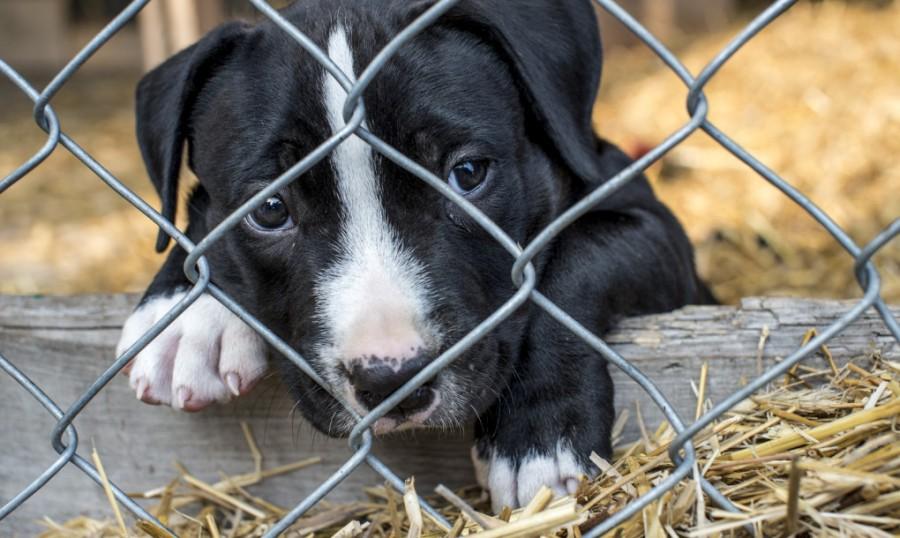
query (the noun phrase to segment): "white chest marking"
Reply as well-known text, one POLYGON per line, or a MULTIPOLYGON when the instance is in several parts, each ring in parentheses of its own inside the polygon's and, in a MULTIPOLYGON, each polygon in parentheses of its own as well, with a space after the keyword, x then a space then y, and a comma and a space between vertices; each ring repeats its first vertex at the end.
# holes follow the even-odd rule
MULTIPOLYGON (((436 335, 425 326, 428 309, 428 285, 422 266, 401 243, 386 218, 372 149, 356 135, 352 135, 334 150, 330 158, 342 207, 340 257, 337 263, 318 280, 319 316, 331 334, 332 347, 322 353, 334 360, 348 360, 361 357, 389 357, 402 359, 415 356, 421 348, 433 345, 436 335)), ((324 107, 332 130, 337 131, 346 125, 342 113, 347 93, 334 78, 326 74, 323 85, 324 107)), ((328 54, 352 82, 356 79, 352 54, 346 30, 339 24, 333 29, 328 42, 328 54)))

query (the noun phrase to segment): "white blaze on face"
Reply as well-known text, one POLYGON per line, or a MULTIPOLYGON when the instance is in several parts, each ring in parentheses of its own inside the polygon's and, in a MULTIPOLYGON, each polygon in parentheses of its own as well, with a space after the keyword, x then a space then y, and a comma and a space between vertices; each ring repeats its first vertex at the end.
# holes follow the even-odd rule
MULTIPOLYGON (((428 311, 428 287, 423 268, 401 244, 396 234, 387 221, 381 199, 372 149, 356 135, 352 135, 332 152, 330 158, 342 206, 340 257, 336 264, 318 280, 319 317, 330 334, 332 346, 325 354, 336 360, 370 357, 405 359, 415 356, 422 347, 434 344, 435 334, 427 329, 426 318, 428 311)), ((324 106, 331 128, 335 132, 345 126, 342 112, 347 94, 334 77, 325 73, 323 86, 324 106)), ((346 32, 339 24, 331 33, 328 44, 328 55, 352 82, 356 79, 353 58, 346 32)))

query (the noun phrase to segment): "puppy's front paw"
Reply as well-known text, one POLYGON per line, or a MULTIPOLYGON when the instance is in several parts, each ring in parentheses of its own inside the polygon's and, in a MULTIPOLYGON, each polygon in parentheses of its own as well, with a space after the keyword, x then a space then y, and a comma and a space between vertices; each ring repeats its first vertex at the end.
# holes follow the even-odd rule
MULTIPOLYGON (((140 400, 153 404, 164 404, 188 411, 197 411, 217 401, 223 402, 248 392, 267 370, 265 343, 260 336, 214 298, 203 294, 161 333, 138 353, 126 369, 131 385, 140 400)), ((138 307, 125 323, 116 351, 119 356, 181 299, 186 293, 177 293, 167 297, 153 297, 138 307)))
POLYGON ((533 449, 520 456, 505 456, 495 448, 485 451, 473 452, 473 457, 487 463, 486 481, 490 494, 494 513, 499 513, 505 505, 514 508, 526 506, 542 486, 547 486, 558 496, 571 495, 575 493, 583 477, 591 475, 580 463, 568 442, 561 441, 556 447, 544 450, 533 449))

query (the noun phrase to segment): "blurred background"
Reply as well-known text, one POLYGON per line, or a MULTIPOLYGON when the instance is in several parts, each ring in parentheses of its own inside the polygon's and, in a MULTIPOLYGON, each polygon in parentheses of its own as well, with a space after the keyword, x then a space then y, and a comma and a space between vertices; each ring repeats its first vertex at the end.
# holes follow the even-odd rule
MULTIPOLYGON (((888 1, 819 1, 802 1, 743 48, 706 87, 713 122, 828 212, 861 245, 900 215, 900 3, 888 1)), ((859 296, 850 258, 825 231, 781 194, 699 131, 648 171, 659 195, 681 219, 695 244, 700 272, 723 301, 732 302, 749 295, 788 295, 843 298, 859 296)), ((0 293, 35 294, 142 291, 164 258, 152 250, 157 229, 61 147, 43 164, 0 197, 0 293)), ((229 17, 260 18, 243 0, 154 0, 73 77, 52 102, 65 131, 127 185, 158 207, 158 201, 144 171, 134 137, 133 90, 142 73, 229 17)), ((593 115, 597 131, 635 156, 643 154, 686 122, 686 90, 679 80, 612 18, 601 14, 606 48, 603 87, 593 115)), ((40 88, 101 28, 128 3, 124 0, 0 0, 0 56, 40 88)), ((620 3, 672 48, 695 74, 767 3, 745 0, 625 0, 620 3)), ((32 155, 46 139, 31 117, 31 103, 3 78, 0 87, 0 177, 7 174, 32 155)), ((900 303, 900 241, 894 241, 875 258, 882 274, 885 299, 900 303)))

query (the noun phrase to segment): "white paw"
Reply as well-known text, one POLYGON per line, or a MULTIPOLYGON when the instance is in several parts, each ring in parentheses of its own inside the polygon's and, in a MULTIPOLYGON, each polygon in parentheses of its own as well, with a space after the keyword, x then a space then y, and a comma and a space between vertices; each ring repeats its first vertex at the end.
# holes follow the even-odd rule
POLYGON ((542 486, 548 486, 557 497, 575 494, 583 477, 588 474, 581 466, 571 449, 566 444, 560 443, 554 454, 532 454, 520 460, 518 464, 509 458, 492 455, 487 479, 494 513, 499 513, 504 506, 515 508, 527 505, 542 486))
MULTIPOLYGON (((123 371, 129 375, 130 385, 140 400, 153 404, 164 404, 188 411, 197 411, 215 402, 224 402, 249 391, 267 370, 265 343, 259 335, 214 298, 203 294, 160 334, 143 348, 123 371)), ((138 308, 126 321, 116 351, 119 356, 129 347, 184 296, 183 292, 167 297, 152 298, 138 308)))

